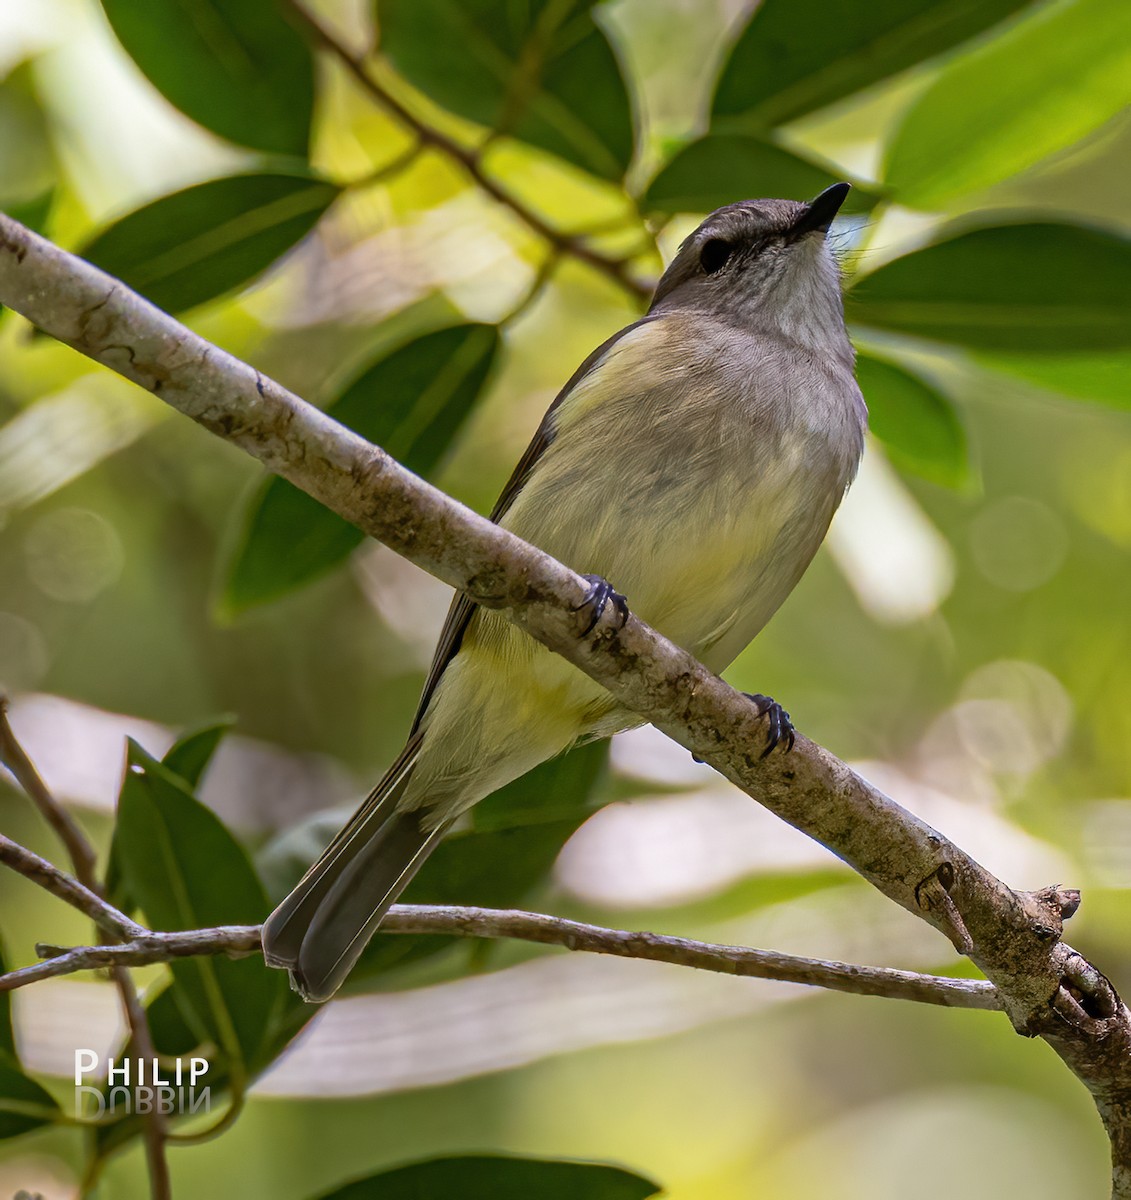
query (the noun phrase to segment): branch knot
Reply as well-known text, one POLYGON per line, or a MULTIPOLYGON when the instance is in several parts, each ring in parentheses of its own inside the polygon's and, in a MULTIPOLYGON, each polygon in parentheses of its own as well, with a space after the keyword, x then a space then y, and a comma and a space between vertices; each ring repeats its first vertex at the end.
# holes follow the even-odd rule
POLYGON ((956 871, 951 861, 941 862, 936 870, 917 886, 915 894, 920 908, 932 914, 936 923, 948 937, 961 955, 969 955, 974 947, 973 940, 959 911, 950 893, 956 882, 956 871))

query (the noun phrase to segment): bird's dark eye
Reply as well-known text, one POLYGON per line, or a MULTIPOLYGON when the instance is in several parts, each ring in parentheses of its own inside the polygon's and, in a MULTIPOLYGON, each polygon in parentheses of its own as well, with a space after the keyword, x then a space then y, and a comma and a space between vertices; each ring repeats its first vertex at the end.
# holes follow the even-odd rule
POLYGON ((703 246, 700 253, 700 262, 705 274, 713 275, 723 268, 729 260, 734 252, 736 246, 720 238, 714 238, 707 241, 703 246))

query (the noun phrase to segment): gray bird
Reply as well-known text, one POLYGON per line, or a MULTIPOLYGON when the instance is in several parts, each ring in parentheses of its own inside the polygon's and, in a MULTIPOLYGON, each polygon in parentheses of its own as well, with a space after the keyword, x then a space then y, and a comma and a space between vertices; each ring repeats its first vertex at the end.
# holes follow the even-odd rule
MULTIPOLYGON (((725 668, 767 623, 807 569, 860 463, 867 413, 854 376, 854 353, 844 325, 839 269, 825 236, 850 187, 837 183, 808 204, 786 200, 746 201, 718 209, 686 240, 658 284, 648 313, 592 352, 555 399, 492 512, 493 520, 591 579, 594 614, 622 590, 638 616, 717 672, 725 668)), ((641 723, 597 684, 494 612, 457 596, 448 613, 407 744, 381 782, 263 927, 266 962, 290 970, 293 985, 308 1001, 326 1000, 338 989, 391 905, 455 820, 482 798, 579 741, 607 736, 641 723)), ((778 704, 758 696, 770 719, 771 747, 792 729, 778 704)))

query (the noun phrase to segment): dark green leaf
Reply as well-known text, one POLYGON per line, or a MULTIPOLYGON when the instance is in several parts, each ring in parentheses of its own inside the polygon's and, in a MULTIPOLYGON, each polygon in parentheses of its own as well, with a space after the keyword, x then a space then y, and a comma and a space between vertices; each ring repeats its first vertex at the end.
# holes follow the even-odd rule
MULTIPOLYGON (((704 213, 745 198, 762 197, 811 198, 830 185, 843 179, 843 175, 756 136, 737 134, 709 134, 681 149, 648 186, 642 201, 647 211, 704 213)), ((870 211, 879 197, 865 188, 855 184, 842 211, 849 213, 870 211)))
MULTIPOLYGON (((195 789, 222 737, 231 726, 233 718, 224 718, 183 734, 168 751, 162 761, 167 768, 180 777, 190 789, 195 789)), ((107 862, 105 885, 108 898, 117 907, 127 913, 138 906, 126 890, 122 869, 119 831, 117 826, 112 837, 107 862)))
POLYGON ((857 377, 869 410, 869 429, 883 442, 891 460, 901 468, 948 487, 958 487, 968 479, 969 469, 965 430, 951 402, 941 393, 899 365, 861 353, 857 360, 857 377))
MULTIPOLYGON (((577 748, 563 757, 546 762, 484 800, 473 810, 474 827, 445 837, 402 896, 405 903, 456 904, 503 908, 519 906, 546 880, 564 843, 600 804, 607 773, 608 744, 601 742, 577 748)), ((377 937, 366 950, 353 974, 355 986, 378 974, 445 949, 454 939, 429 935, 377 937)))
POLYGON ((547 761, 484 799, 471 810, 471 820, 476 831, 488 832, 563 820, 578 821, 590 815, 603 801, 603 791, 608 779, 608 742, 599 741, 577 747, 566 754, 547 761))
POLYGON ((1131 6, 1104 0, 1079 0, 1071 4, 1048 5, 1001 37, 953 62, 908 111, 888 151, 885 178, 902 203, 922 208, 939 207, 954 198, 1009 178, 1050 154, 1079 141, 1125 108, 1128 98, 1129 46, 1131 42, 1131 6))
POLYGON ((319 1200, 452 1200, 573 1200, 640 1200, 660 1193, 657 1184, 621 1168, 601 1164, 487 1156, 462 1156, 433 1160, 407 1165, 353 1182, 324 1195, 319 1200))
POLYGON ((187 1056, 202 1046, 199 1037, 186 1018, 179 989, 167 986, 146 1006, 147 1020, 155 1047, 160 1055, 173 1058, 187 1056))
POLYGON ((519 5, 505 0, 377 0, 381 49, 407 79, 441 105, 488 128, 543 148, 603 178, 621 179, 633 155, 632 107, 617 60, 601 28, 592 20, 593 0, 537 0, 519 5))
POLYGON ((334 185, 298 171, 239 175, 209 181, 160 198, 120 218, 77 252, 169 312, 180 312, 248 284, 307 235, 340 192, 334 185))
MULTIPOLYGON (((401 899, 406 904, 440 904, 473 905, 496 908, 520 907, 547 877, 565 841, 574 833, 583 818, 547 821, 538 825, 483 832, 467 830, 449 835, 432 854, 416 879, 409 885, 401 899)), ((474 945, 465 938, 441 935, 380 935, 380 931, 362 954, 345 988, 352 993, 382 986, 387 972, 434 956, 453 947, 474 945)))
POLYGON ((101 0, 118 40, 151 83, 177 108, 212 132, 239 144, 267 152, 303 156, 307 155, 314 93, 314 70, 311 52, 298 31, 285 20, 281 5, 263 0, 166 0, 101 0))
MULTIPOLYGON (((498 350, 499 336, 494 325, 466 324, 427 334, 384 356, 361 373, 328 408, 338 421, 385 449, 413 472, 426 477, 436 468, 468 417, 490 372, 498 350)), ((228 573, 219 607, 228 616, 277 598, 335 568, 364 538, 364 534, 282 479, 272 478, 256 493, 242 521, 244 527, 228 573)))
POLYGON ((234 717, 224 717, 182 734, 162 759, 163 764, 186 783, 192 790, 197 787, 221 740, 234 724, 234 717))
POLYGON ((137 903, 129 893, 123 871, 119 828, 116 824, 111 840, 104 880, 104 888, 106 897, 109 902, 123 912, 131 914, 137 910, 137 903))
POLYGON ((723 70, 713 103, 714 118, 740 118, 745 128, 771 128, 821 108, 959 44, 1025 7, 1029 0, 869 0, 865 3, 838 3, 833 9, 826 0, 764 0, 739 38, 723 70))
POLYGON ((977 348, 1026 351, 1037 354, 1108 349, 1131 345, 1131 241, 1093 228, 1063 223, 1035 223, 989 227, 956 234, 895 260, 864 277, 850 293, 852 318, 866 325, 977 348))
MULTIPOLYGON (((174 930, 230 924, 257 924, 269 909, 261 885, 241 847, 212 812, 193 797, 182 780, 131 742, 127 770, 119 802, 118 830, 123 876, 128 893, 136 899, 155 929, 174 930)), ((246 1080, 257 1066, 268 1023, 281 998, 284 977, 253 957, 237 960, 205 956, 170 964, 182 1014, 199 1039, 215 1042, 234 1075, 246 1080)))
POLYGON ((53 1097, 40 1085, 23 1073, 13 1055, 5 1050, 0 1050, 0 1139, 11 1138, 54 1122, 60 1114, 59 1107, 53 1097))

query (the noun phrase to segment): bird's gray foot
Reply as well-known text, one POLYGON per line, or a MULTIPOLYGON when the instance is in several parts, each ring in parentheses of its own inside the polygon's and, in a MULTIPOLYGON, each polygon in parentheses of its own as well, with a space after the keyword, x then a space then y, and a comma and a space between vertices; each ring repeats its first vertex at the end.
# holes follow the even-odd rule
POLYGON ((785 753, 791 751, 795 743, 795 730, 789 714, 778 702, 766 695, 743 693, 756 707, 759 715, 767 717, 767 746, 760 757, 765 758, 781 743, 785 742, 785 753))
POLYGON ((618 628, 623 628, 629 616, 629 609, 625 597, 614 590, 607 580, 600 576, 591 574, 581 576, 588 582, 589 587, 583 600, 575 607, 575 611, 585 611, 589 619, 581 634, 582 637, 587 636, 597 624, 607 606, 611 603, 620 618, 618 628))

